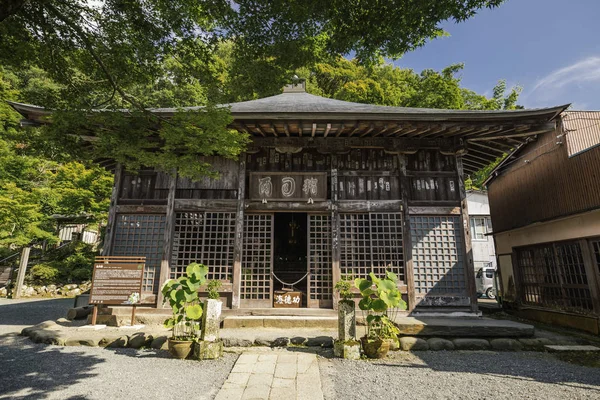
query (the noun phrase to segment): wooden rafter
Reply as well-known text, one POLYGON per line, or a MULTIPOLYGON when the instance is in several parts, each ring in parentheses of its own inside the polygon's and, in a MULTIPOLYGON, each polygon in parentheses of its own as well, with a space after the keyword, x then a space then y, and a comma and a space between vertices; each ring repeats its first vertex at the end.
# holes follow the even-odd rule
POLYGON ((290 135, 288 123, 284 123, 284 132, 288 138, 290 135))
POLYGON ((311 136, 314 137, 315 137, 317 125, 316 123, 313 123, 312 126, 311 136))
POLYGON ((374 124, 370 124, 368 129, 363 133, 359 136, 362 137, 366 136, 370 133, 375 129, 375 125, 374 124))
POLYGON ((331 123, 327 123, 326 128, 324 133, 324 137, 327 137, 331 129, 331 123))
POLYGON ((503 150, 486 145, 479 142, 474 142, 466 141, 469 143, 473 145, 478 147, 487 149, 501 154, 505 153, 505 151, 503 150))

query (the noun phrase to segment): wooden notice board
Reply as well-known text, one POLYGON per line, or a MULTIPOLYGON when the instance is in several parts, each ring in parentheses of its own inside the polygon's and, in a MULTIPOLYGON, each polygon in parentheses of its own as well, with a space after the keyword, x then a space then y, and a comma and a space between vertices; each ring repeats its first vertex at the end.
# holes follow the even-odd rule
POLYGON ((134 305, 139 303, 142 289, 142 285, 145 263, 145 257, 101 256, 103 257, 96 257, 94 265, 90 295, 90 304, 95 305, 134 305), (136 295, 137 293, 137 301, 135 301, 136 295))

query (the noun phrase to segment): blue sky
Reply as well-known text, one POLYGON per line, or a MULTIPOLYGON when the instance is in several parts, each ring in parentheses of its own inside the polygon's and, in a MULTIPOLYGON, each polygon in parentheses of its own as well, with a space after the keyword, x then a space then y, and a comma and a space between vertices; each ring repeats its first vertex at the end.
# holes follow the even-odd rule
POLYGON ((499 79, 506 79, 508 86, 518 84, 524 88, 519 103, 528 108, 551 106, 573 102, 573 109, 600 110, 600 0, 508 0, 498 8, 481 10, 474 18, 460 24, 448 22, 442 26, 452 36, 435 40, 396 61, 396 65, 418 71, 428 68, 439 70, 450 64, 464 62, 465 67, 462 73, 463 86, 482 94, 491 95, 493 87, 499 79))

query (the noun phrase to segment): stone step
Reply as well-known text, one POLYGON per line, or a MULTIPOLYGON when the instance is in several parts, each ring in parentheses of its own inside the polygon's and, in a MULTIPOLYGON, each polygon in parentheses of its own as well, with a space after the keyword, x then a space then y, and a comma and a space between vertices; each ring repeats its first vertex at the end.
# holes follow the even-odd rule
POLYGON ((401 335, 437 337, 526 337, 530 337, 534 335, 534 326, 520 323, 508 320, 498 320, 487 318, 453 318, 399 317, 394 320, 399 327, 401 335))
POLYGON ((280 315, 278 316, 226 316, 223 321, 223 328, 281 328, 285 329, 290 328, 337 328, 337 316, 328 317, 320 316, 290 316, 280 315))

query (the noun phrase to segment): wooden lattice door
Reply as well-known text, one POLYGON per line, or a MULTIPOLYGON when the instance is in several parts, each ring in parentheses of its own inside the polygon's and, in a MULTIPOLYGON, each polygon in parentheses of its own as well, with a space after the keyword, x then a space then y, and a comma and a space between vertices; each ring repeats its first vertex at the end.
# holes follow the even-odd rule
POLYGON ((245 214, 244 219, 244 228, 242 258, 242 264, 240 294, 241 305, 244 307, 272 307, 272 276, 273 254, 273 225, 274 219, 272 214, 245 214))
POLYGON ((309 272, 308 277, 307 303, 308 307, 323 308, 331 308, 333 305, 332 292, 333 288, 331 244, 331 219, 329 215, 308 215, 308 240, 307 259, 309 272))

